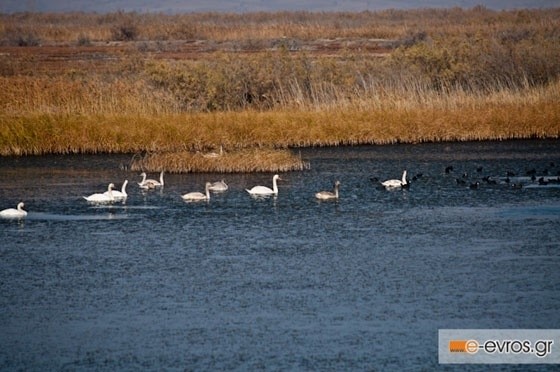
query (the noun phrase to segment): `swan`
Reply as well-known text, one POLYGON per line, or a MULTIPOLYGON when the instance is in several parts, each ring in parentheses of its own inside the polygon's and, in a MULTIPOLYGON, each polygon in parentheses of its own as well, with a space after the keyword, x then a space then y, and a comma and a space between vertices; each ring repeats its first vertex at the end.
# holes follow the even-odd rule
POLYGON ((21 202, 17 204, 17 209, 11 208, 5 209, 1 211, 0 212, 0 217, 9 218, 21 218, 26 217, 27 213, 24 209, 23 211, 24 204, 25 203, 21 202))
POLYGON ((340 182, 337 180, 334 184, 334 190, 333 192, 327 191, 321 191, 315 194, 316 198, 321 200, 338 199, 339 197, 339 190, 340 182))
POLYGON ((205 192, 204 194, 200 192, 192 192, 182 195, 183 200, 188 201, 209 201, 210 197, 210 188, 212 184, 208 181, 205 185, 205 192))
POLYGON ((204 157, 209 158, 216 158, 222 156, 223 156, 223 146, 220 146, 220 150, 219 153, 214 152, 210 152, 210 153, 203 154, 204 157))
POLYGON ((212 183, 209 189, 211 191, 218 192, 222 192, 228 190, 228 185, 224 182, 226 181, 222 180, 217 182, 212 183))
MULTIPOLYGON (((126 187, 128 183, 128 180, 125 180, 122 186, 121 191, 115 191, 111 190, 112 195, 115 200, 123 200, 127 198, 126 187)), ((109 191, 107 191, 103 194, 108 195, 109 195, 109 191)))
POLYGON ((143 172, 139 175, 143 177, 142 181, 138 184, 141 188, 146 189, 153 189, 157 187, 162 187, 164 186, 164 182, 163 177, 164 171, 161 171, 159 181, 152 179, 146 179, 147 176, 145 172, 143 172))
POLYGON ((278 193, 277 180, 282 180, 278 174, 277 174, 273 176, 273 189, 263 186, 254 186, 254 187, 250 189, 246 189, 247 192, 252 195, 277 195, 278 193))
POLYGON ((100 203, 109 202, 113 202, 115 199, 113 195, 112 190, 115 184, 111 183, 108 185, 108 189, 106 193, 96 193, 86 197, 84 196, 83 198, 90 202, 96 202, 100 203))
POLYGON ((402 175, 402 179, 401 180, 393 179, 387 180, 381 183, 386 189, 391 189, 396 188, 407 187, 408 183, 406 179, 407 172, 408 171, 404 170, 402 175))

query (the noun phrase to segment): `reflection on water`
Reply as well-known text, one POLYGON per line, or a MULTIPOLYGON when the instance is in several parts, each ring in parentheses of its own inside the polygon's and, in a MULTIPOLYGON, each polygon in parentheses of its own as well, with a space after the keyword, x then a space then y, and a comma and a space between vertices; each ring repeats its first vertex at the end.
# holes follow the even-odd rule
POLYGON ((125 215, 119 215, 111 213, 102 215, 101 214, 89 215, 65 215, 45 213, 31 213, 27 216, 26 220, 39 220, 62 221, 83 221, 102 220, 125 219, 130 218, 125 215))
POLYGON ((118 167, 128 161, 127 156, 93 156, 0 158, 0 209, 12 207, 23 199, 30 214, 23 220, 0 220, 0 370, 139 369, 219 370, 244 369, 349 370, 437 368, 437 331, 441 328, 559 328, 560 284, 560 188, 553 182, 560 168, 560 143, 556 141, 514 141, 502 142, 351 147, 301 150, 302 156, 312 164, 308 171, 283 174, 278 197, 253 198, 244 190, 256 184, 269 185, 271 174, 207 174, 167 175, 165 189, 142 193, 136 184, 141 178, 118 167), (112 181, 118 190, 125 179, 129 179, 127 202, 108 205, 89 205, 81 196, 104 191, 112 181), (185 204, 180 195, 225 177, 230 190, 212 195, 210 202, 185 204), (380 187, 379 180, 399 178, 405 168, 411 180, 411 189, 387 191, 380 187), (320 203, 313 195, 318 191, 331 189, 335 180, 341 180, 340 201, 320 203), (537 182, 541 176, 553 181, 543 186, 537 182), (481 185, 475 189, 468 187, 477 180, 481 185), (528 175, 535 168, 537 180, 528 175))

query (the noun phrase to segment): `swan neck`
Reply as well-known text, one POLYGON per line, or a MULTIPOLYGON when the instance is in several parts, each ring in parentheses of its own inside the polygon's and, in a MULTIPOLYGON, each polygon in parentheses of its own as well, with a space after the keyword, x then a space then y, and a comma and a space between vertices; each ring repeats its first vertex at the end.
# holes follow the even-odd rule
POLYGON ((276 178, 273 178, 273 191, 276 195, 278 193, 277 180, 276 178))

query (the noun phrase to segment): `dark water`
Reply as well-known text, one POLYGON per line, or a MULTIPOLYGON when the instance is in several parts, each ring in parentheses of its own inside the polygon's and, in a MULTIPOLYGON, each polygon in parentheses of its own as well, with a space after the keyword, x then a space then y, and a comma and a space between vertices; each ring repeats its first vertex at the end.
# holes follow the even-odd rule
POLYGON ((437 337, 439 328, 560 328, 560 184, 537 185, 525 172, 534 168, 539 178, 547 171, 550 179, 560 171, 560 141, 515 141, 478 143, 409 145, 301 150, 302 156, 312 164, 309 171, 283 174, 278 198, 254 199, 243 190, 258 184, 271 186, 271 174, 200 175, 167 175, 165 190, 142 193, 137 186, 139 175, 119 169, 130 158, 123 156, 0 158, 0 209, 13 207, 22 199, 30 215, 24 220, 0 220, 0 370, 51 370, 430 370, 438 368, 437 337), (108 206, 89 205, 81 196, 104 191, 109 181, 119 186, 128 177, 128 201, 108 206), (202 191, 204 182, 223 179, 231 186, 226 193, 213 196, 209 203, 184 203, 179 195, 191 191, 202 191), (400 178, 403 168, 411 177, 423 173, 407 190, 385 191, 369 178, 400 178), (314 192, 330 189, 337 178, 342 182, 340 202, 316 202, 314 192), (519 190, 505 183, 506 171, 517 173, 510 181, 524 184, 519 190), (465 171, 469 174, 465 185, 456 184, 465 171), (483 176, 493 176, 496 185, 482 181, 483 176), (482 183, 475 191, 468 186, 477 179, 482 183), (449 164, 455 168, 449 175, 443 171, 449 164))

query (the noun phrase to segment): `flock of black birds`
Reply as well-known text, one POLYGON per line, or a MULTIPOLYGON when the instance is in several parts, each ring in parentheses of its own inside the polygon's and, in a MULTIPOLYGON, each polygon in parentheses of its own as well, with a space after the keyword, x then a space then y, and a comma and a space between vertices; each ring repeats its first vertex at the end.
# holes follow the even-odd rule
MULTIPOLYGON (((512 188, 519 189, 523 187, 523 182, 519 181, 524 177, 529 178, 531 183, 541 185, 560 184, 560 170, 558 170, 555 176, 550 176, 551 173, 547 167, 542 171, 541 176, 537 179, 537 171, 535 167, 525 172, 524 176, 521 176, 514 172, 507 170, 503 180, 500 178, 496 179, 490 176, 484 176, 474 182, 468 182, 469 176, 468 172, 464 172, 461 177, 455 179, 458 185, 466 185, 468 184, 470 189, 477 189, 481 184, 481 182, 491 185, 497 185, 502 181, 512 188), (511 178, 516 178, 518 182, 513 182, 511 178)), ((448 166, 445 170, 446 175, 453 172, 453 166, 448 166)), ((480 166, 476 168, 477 174, 481 174, 484 168, 480 166)), ((552 162, 548 165, 552 168, 556 166, 554 162, 552 162)))
MULTIPOLYGON (((475 177, 467 172, 462 172, 460 176, 455 176, 455 181, 457 185, 464 186, 473 189, 478 189, 482 184, 493 185, 505 184, 514 189, 520 189, 527 185, 545 186, 548 185, 560 185, 560 169, 553 170, 556 166, 555 162, 550 162, 548 168, 544 168, 540 173, 536 168, 531 168, 520 174, 509 170, 502 176, 482 176, 483 170, 483 166, 478 166, 475 170, 475 177)), ((417 173, 412 178, 402 185, 401 189, 408 189, 411 183, 418 180, 423 177, 423 173, 417 173)), ((455 174, 454 166, 450 165, 443 170, 445 174, 451 176, 455 174)), ((369 179, 376 184, 380 181, 376 176, 369 179)))

